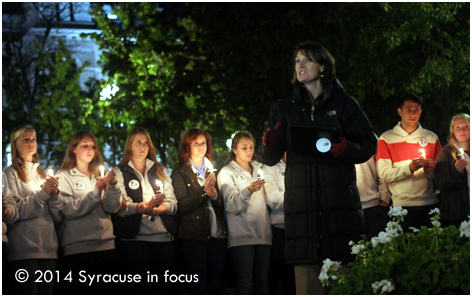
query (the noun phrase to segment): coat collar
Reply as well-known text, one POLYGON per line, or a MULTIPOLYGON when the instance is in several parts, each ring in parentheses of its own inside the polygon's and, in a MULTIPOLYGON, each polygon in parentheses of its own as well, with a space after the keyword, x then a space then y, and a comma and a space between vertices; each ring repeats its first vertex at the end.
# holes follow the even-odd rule
MULTIPOLYGON (((316 100, 320 100, 322 101, 318 104, 320 108, 324 106, 328 100, 333 94, 335 89, 343 89, 342 85, 338 79, 337 79, 331 83, 327 84, 329 85, 324 86, 324 90, 322 96, 314 99, 316 100)), ((307 92, 309 91, 302 85, 296 85, 294 91, 293 96, 294 102, 298 102, 303 103, 305 102, 304 98, 306 97, 304 96, 309 96, 307 92)))
MULTIPOLYGON (((242 168, 237 162, 233 160, 229 164, 234 170, 241 174, 246 174, 250 175, 250 173, 242 168)), ((260 163, 254 160, 253 160, 249 163, 252 165, 253 171, 252 176, 253 178, 257 178, 257 169, 262 169, 263 164, 260 163)))
MULTIPOLYGON (((144 171, 148 172, 154 167, 158 165, 154 163, 155 162, 149 159, 146 159, 146 170, 144 171)), ((129 160, 125 167, 125 169, 129 170, 131 169, 133 171, 138 172, 138 171, 135 167, 131 160, 129 160)))
MULTIPOLYGON (((191 159, 189 159, 190 167, 186 166, 185 167, 189 168, 194 175, 196 176, 200 175, 200 173, 196 170, 194 165, 191 159), (198 175, 197 174, 198 172, 198 175)), ((206 157, 204 157, 205 171, 205 176, 208 171, 208 164, 212 164, 210 160, 206 157)))
POLYGON ((422 131, 423 129, 420 123, 418 121, 418 126, 416 130, 409 134, 401 127, 401 121, 394 127, 394 131, 398 134, 403 137, 411 136, 414 137, 414 136, 422 134, 422 131))

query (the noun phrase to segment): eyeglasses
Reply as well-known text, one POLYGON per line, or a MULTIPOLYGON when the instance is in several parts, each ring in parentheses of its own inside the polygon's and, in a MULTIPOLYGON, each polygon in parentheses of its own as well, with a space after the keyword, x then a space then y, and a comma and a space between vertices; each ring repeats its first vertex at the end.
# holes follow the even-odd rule
POLYGON ((195 148, 201 147, 205 147, 208 145, 204 142, 200 142, 202 143, 195 142, 195 143, 190 144, 195 148))

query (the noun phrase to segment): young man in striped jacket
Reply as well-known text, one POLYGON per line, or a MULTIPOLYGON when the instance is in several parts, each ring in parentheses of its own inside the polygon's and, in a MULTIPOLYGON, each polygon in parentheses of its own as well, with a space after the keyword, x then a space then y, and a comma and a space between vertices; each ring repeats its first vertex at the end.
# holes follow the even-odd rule
POLYGON ((377 164, 380 178, 383 182, 388 184, 388 188, 391 193, 391 198, 394 206, 400 206, 408 211, 402 226, 405 232, 410 231, 409 227, 419 228, 424 225, 431 226, 429 211, 440 205, 434 189, 434 173, 435 161, 441 150, 441 146, 436 134, 424 128, 418 123, 422 112, 422 99, 414 94, 406 94, 401 97, 400 104, 397 110, 402 120, 394 128, 383 133, 379 139, 377 153, 377 164))

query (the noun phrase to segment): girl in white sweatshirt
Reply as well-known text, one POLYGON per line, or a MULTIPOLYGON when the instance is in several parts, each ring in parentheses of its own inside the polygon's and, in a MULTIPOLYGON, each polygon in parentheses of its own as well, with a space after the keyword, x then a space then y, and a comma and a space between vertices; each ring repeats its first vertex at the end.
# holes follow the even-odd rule
POLYGON ((255 160, 254 151, 254 139, 250 133, 244 132, 237 132, 233 138, 232 143, 232 149, 228 157, 229 164, 222 168, 217 178, 220 192, 224 202, 228 227, 228 246, 232 256, 237 278, 237 294, 243 294, 247 295, 254 294, 269 294, 268 285, 268 277, 272 236, 269 214, 262 188, 264 181, 260 174, 261 164, 255 160))
POLYGON ((130 132, 126 144, 123 158, 115 169, 124 201, 121 208, 116 215, 112 216, 115 234, 119 239, 119 248, 125 268, 126 273, 141 274, 143 280, 147 280, 148 274, 158 275, 158 282, 150 282, 146 281, 128 286, 126 294, 169 294, 169 279, 165 282, 164 275, 167 269, 171 271, 166 274, 172 274, 171 265, 173 258, 173 241, 175 227, 173 219, 173 215, 177 212, 177 201, 167 169, 156 160, 157 152, 146 129, 137 127, 130 132))
POLYGON ((61 220, 59 212, 62 206, 62 199, 58 189, 58 177, 46 176, 45 172, 39 165, 39 159, 37 151, 36 132, 32 126, 26 125, 15 129, 11 135, 12 165, 4 170, 7 181, 5 189, 6 196, 15 195, 19 214, 19 219, 8 227, 7 233, 8 241, 8 260, 11 272, 14 273, 21 269, 25 269, 30 276, 27 281, 22 283, 14 281, 15 294, 29 295, 44 294, 52 294, 54 282, 36 282, 36 271, 56 271, 58 242, 53 222, 61 220))
POLYGON ((2 283, 2 291, 4 295, 8 295, 13 294, 12 288, 13 288, 12 284, 7 277, 8 273, 7 268, 7 261, 8 249, 7 245, 8 239, 6 235, 7 229, 7 223, 10 224, 14 223, 19 217, 18 207, 16 203, 17 198, 15 194, 10 193, 10 195, 6 197, 4 188, 7 184, 7 179, 5 173, 2 172, 2 283))
POLYGON ((103 164, 96 139, 91 132, 82 131, 75 134, 70 141, 64 162, 58 174, 62 179, 59 187, 64 203, 61 213, 63 217, 59 227, 58 233, 64 256, 63 261, 64 273, 73 272, 72 282, 67 284, 67 289, 79 295, 92 294, 111 294, 114 286, 102 282, 98 282, 91 286, 87 283, 80 282, 79 272, 83 270, 90 274, 116 273, 119 260, 119 254, 115 249, 115 245, 111 217, 109 213, 115 213, 121 206, 121 193, 113 168, 103 177, 99 169, 103 164), (107 190, 107 196, 104 195, 104 190, 107 190))

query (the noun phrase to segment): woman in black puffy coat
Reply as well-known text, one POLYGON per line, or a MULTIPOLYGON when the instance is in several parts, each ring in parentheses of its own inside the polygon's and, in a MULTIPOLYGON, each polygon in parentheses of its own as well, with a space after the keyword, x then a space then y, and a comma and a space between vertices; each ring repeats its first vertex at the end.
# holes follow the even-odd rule
POLYGON ((275 165, 287 150, 285 183, 286 187, 284 205, 286 236, 286 258, 288 262, 294 264, 297 282, 297 294, 323 293, 318 277, 322 261, 327 258, 346 264, 355 258, 348 243, 352 240, 356 241, 364 238, 364 219, 356 183, 356 176, 354 164, 365 162, 375 153, 377 138, 369 121, 356 100, 346 93, 335 75, 335 64, 333 56, 320 43, 306 42, 296 47, 293 59, 295 66, 294 76, 292 82, 295 86, 292 96, 281 101, 272 113, 264 135, 261 150, 262 162, 270 166, 275 165), (302 269, 304 275, 315 275, 304 284, 299 283, 303 277, 299 274, 302 269))

